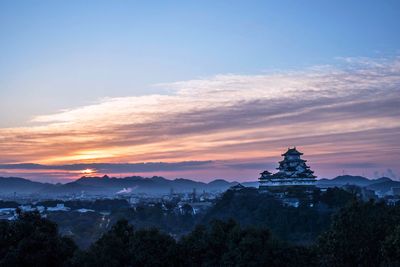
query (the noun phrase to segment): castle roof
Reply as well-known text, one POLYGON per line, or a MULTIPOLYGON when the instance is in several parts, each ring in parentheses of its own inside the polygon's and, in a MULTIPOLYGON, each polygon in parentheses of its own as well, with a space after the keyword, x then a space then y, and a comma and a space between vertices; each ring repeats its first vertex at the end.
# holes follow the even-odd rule
POLYGON ((292 148, 288 148, 287 153, 286 151, 283 155, 282 153, 282 156, 291 155, 303 155, 303 153, 299 152, 296 148, 296 147, 292 148))
POLYGON ((295 162, 304 163, 308 161, 300 158, 296 159, 290 159, 290 160, 286 158, 285 158, 281 161, 279 161, 279 164, 286 163, 295 162))

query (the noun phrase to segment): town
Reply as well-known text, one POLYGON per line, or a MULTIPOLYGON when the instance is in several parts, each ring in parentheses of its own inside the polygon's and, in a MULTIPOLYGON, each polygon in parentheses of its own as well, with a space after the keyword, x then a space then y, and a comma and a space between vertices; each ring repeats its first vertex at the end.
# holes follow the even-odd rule
POLYGON ((91 213, 99 214, 105 220, 113 212, 122 208, 138 208, 159 206, 164 213, 172 211, 177 215, 189 215, 194 216, 204 213, 213 206, 226 190, 235 192, 239 192, 245 188, 258 188, 259 194, 269 194, 286 206, 297 208, 302 205, 307 205, 311 207, 316 204, 315 196, 325 192, 329 188, 337 187, 353 194, 363 201, 373 200, 385 202, 389 205, 400 205, 400 182, 394 181, 388 178, 383 178, 372 180, 355 176, 340 176, 335 179, 318 180, 311 169, 300 156, 304 155, 295 148, 289 148, 283 155, 283 160, 279 162, 278 171, 273 174, 267 170, 262 171, 258 182, 248 183, 235 183, 210 191, 204 190, 200 192, 195 188, 188 192, 176 192, 173 187, 165 194, 149 194, 144 192, 138 193, 121 187, 121 191, 113 195, 107 194, 75 194, 50 195, 30 194, 22 194, 17 193, 0 196, 0 220, 15 220, 17 216, 17 210, 24 212, 37 211, 45 217, 54 217, 53 214, 66 213, 76 214, 91 213))

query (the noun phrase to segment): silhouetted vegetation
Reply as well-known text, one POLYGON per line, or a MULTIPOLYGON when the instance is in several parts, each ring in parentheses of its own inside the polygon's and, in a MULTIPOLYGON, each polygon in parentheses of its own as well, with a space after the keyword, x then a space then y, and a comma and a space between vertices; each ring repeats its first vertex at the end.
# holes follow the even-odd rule
POLYGON ((75 212, 52 212, 47 215, 48 219, 57 223, 62 234, 71 237, 80 248, 86 248, 90 246, 93 242, 101 237, 103 233, 107 231, 108 227, 111 223, 102 215, 98 213, 92 212, 83 213, 75 212))
POLYGON ((12 201, 0 201, 0 208, 17 208, 20 204, 16 202, 12 201))
POLYGON ((174 266, 178 259, 176 241, 168 235, 160 233, 157 229, 141 230, 135 231, 133 227, 125 220, 120 220, 114 225, 110 231, 106 233, 87 250, 76 257, 74 264, 77 266, 107 266, 111 267, 130 266, 174 266))
POLYGON ((209 227, 199 226, 192 232, 188 235, 182 238, 178 244, 180 251, 179 255, 185 255, 183 258, 183 266, 300 266, 311 266, 316 260, 310 249, 304 247, 290 246, 284 244, 272 238, 270 231, 264 228, 260 228, 250 227, 242 228, 239 224, 232 220, 226 222, 215 220, 210 223, 209 227))
POLYGON ((56 224, 46 219, 43 219, 36 211, 32 213, 19 213, 17 220, 12 222, 0 221, 0 266, 61 266, 68 264, 76 250, 76 246, 72 240, 66 237, 62 237, 58 233, 56 224))
MULTIPOLYGON (((35 213, 19 213, 17 220, 9 222, 0 221, 0 266, 230 266, 400 266, 400 207, 387 206, 383 203, 358 201, 338 189, 333 189, 320 198, 328 208, 317 205, 310 207, 302 206, 298 208, 286 207, 267 195, 257 193, 253 190, 246 190, 238 192, 227 192, 211 211, 199 220, 203 222, 180 238, 174 238, 166 232, 152 227, 138 227, 131 221, 151 220, 163 220, 158 210, 167 208, 153 206, 154 210, 137 209, 129 220, 119 220, 85 250, 79 250, 72 240, 59 234, 57 230, 57 225, 35 213), (290 238, 286 240, 280 236, 302 235, 308 238, 321 231, 316 242, 291 242, 290 238), (331 222, 324 217, 335 213, 331 222), (348 202, 342 201, 346 195, 348 202), (221 219, 216 221, 213 216, 221 219)), ((82 224, 82 230, 91 226, 82 224)))
MULTIPOLYGON (((159 203, 150 206, 148 205, 138 205, 135 209, 131 209, 127 212, 120 213, 113 216, 114 220, 117 220, 121 218, 127 219, 131 224, 140 229, 145 228, 150 228, 154 227, 159 229, 165 232, 180 236, 181 234, 189 232, 194 226, 200 217, 193 214, 183 207, 182 209, 183 213, 178 212, 175 210, 175 206, 164 206, 159 203)), ((192 210, 190 206, 190 211, 192 210)))
POLYGON ((259 194, 256 189, 248 188, 239 192, 229 191, 224 194, 222 198, 205 216, 201 222, 205 224, 214 219, 220 219, 224 220, 232 218, 243 226, 268 227, 272 233, 281 239, 292 242, 305 243, 313 242, 320 233, 328 228, 331 220, 331 216, 334 211, 333 209, 320 209, 316 204, 313 208, 302 204, 298 208, 287 206, 283 206, 280 201, 267 194, 259 194))
POLYGON ((357 192, 349 192, 337 187, 333 187, 335 188, 328 188, 327 191, 322 194, 319 194, 318 198, 316 199, 317 201, 325 204, 330 208, 339 208, 345 206, 345 205, 353 200, 355 200, 355 196, 357 192))
POLYGON ((335 215, 330 229, 320 237, 317 245, 318 247, 320 261, 322 266, 378 266, 386 262, 389 265, 399 261, 399 234, 398 229, 400 225, 400 208, 388 206, 383 203, 376 203, 372 201, 366 203, 355 201, 342 209, 339 213, 335 215))

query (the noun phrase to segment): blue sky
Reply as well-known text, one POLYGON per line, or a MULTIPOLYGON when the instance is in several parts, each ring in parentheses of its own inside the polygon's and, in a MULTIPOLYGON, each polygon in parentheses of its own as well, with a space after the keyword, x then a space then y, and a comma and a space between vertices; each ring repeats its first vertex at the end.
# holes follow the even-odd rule
POLYGON ((337 57, 378 57, 398 54, 400 41, 400 1, 394 1, 84 1, 0 1, 0 126, 22 126, 34 116, 91 103, 103 97, 129 96, 165 92, 154 84, 186 80, 226 73, 253 74, 271 70, 284 70, 324 64, 336 64, 337 57))
POLYGON ((304 153, 319 177, 333 177, 342 173, 399 178, 400 132, 400 1, 186 1, 51 1, 39 0, 13 1, 2 0, 0 8, 0 176, 20 176, 51 181, 74 178, 85 173, 119 175, 161 175, 169 178, 182 177, 206 180, 221 178, 232 180, 256 180, 263 166, 273 172, 283 150, 295 145, 304 153), (142 168, 143 162, 153 162, 162 169, 142 168))

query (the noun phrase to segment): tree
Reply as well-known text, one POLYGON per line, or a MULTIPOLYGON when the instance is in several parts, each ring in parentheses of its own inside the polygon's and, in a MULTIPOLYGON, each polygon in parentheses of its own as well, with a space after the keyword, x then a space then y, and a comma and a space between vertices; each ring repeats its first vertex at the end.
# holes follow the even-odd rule
POLYGON ((317 207, 309 207, 303 205, 297 208, 284 206, 281 201, 268 194, 259 193, 258 189, 246 188, 239 192, 227 191, 222 197, 205 215, 201 222, 205 225, 214 219, 226 220, 232 218, 243 226, 255 227, 259 228, 266 227, 270 230, 273 235, 283 240, 291 242, 301 242, 304 244, 311 244, 317 237, 321 233, 329 228, 331 217, 331 210, 324 212, 320 212, 317 207))
POLYGON ((382 247, 383 258, 386 266, 400 266, 400 225, 398 225, 395 229, 385 240, 382 247))
POLYGON ((174 239, 168 235, 161 233, 155 229, 135 231, 133 227, 125 220, 120 220, 114 225, 110 231, 106 233, 97 241, 92 245, 86 253, 79 255, 75 261, 75 266, 105 266, 109 267, 118 266, 175 266, 174 260, 177 258, 175 254, 176 248, 176 244, 174 239))
POLYGON ((72 240, 66 237, 62 237, 58 234, 57 225, 54 223, 42 218, 38 212, 28 213, 22 213, 18 210, 18 219, 13 222, 2 222, 0 225, 0 266, 64 266, 71 258, 76 250, 76 246, 72 240))
POLYGON ((356 193, 354 192, 349 192, 343 189, 336 187, 332 188, 328 188, 326 192, 325 192, 319 196, 319 200, 327 205, 331 208, 339 208, 343 207, 347 204, 356 199, 356 193))
POLYGON ((169 235, 160 233, 158 229, 153 228, 151 229, 143 229, 136 231, 131 245, 130 252, 133 257, 133 266, 176 266, 178 258, 177 251, 176 243, 174 239, 169 235))
POLYGON ((291 248, 273 239, 268 229, 247 227, 243 228, 233 220, 224 221, 216 220, 211 222, 210 227, 199 226, 191 233, 181 239, 179 243, 180 254, 184 255, 183 262, 183 266, 313 266, 315 259, 315 254, 313 254, 306 248, 301 249, 296 247, 291 248))
MULTIPOLYGON (((355 201, 352 204, 342 209, 334 218, 330 230, 323 234, 318 243, 318 249, 322 266, 378 266, 383 262, 382 249, 381 243, 391 234, 400 220, 400 216, 399 209, 387 206, 383 203, 377 203, 370 201, 366 203, 355 201)), ((388 246, 386 251, 391 255, 390 251, 396 246, 388 246)), ((388 244, 392 243, 389 238, 388 244)), ((395 240, 396 235, 392 236, 395 240)))

